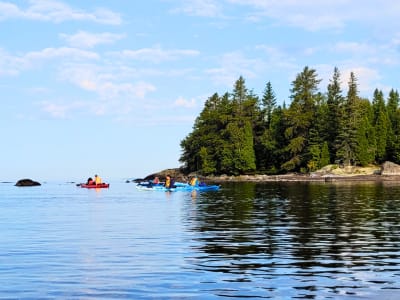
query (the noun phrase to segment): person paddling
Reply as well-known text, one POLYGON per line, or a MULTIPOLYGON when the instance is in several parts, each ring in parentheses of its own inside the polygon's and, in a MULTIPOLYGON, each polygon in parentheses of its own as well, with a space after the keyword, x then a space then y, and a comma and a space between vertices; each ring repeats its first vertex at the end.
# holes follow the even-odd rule
POLYGON ((102 179, 101 181, 100 175, 99 177, 96 173, 95 177, 95 181, 94 179, 96 185, 101 184, 102 184, 102 179))
POLYGON ((169 174, 167 175, 166 176, 165 187, 169 189, 169 188, 173 188, 175 187, 174 182, 174 181, 169 174))
POLYGON ((193 176, 195 177, 191 177, 193 178, 191 179, 189 184, 192 186, 198 186, 199 184, 199 182, 197 176, 193 176))

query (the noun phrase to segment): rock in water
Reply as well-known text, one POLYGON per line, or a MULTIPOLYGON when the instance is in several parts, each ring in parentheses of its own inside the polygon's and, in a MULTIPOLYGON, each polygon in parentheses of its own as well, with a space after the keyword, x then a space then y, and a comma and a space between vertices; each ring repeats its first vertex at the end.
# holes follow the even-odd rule
POLYGON ((22 179, 18 181, 15 185, 16 186, 39 186, 42 185, 38 182, 34 181, 30 179, 22 179))

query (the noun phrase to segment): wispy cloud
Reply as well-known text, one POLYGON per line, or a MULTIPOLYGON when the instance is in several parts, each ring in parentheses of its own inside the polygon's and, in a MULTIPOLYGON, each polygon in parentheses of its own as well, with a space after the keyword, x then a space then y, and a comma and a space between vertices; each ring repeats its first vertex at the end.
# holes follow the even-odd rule
POLYGON ((61 79, 66 80, 83 90, 96 93, 100 99, 107 100, 127 99, 132 100, 139 99, 143 99, 147 93, 157 90, 155 86, 149 83, 142 81, 132 82, 122 80, 126 76, 123 74, 124 70, 111 67, 86 64, 73 64, 69 66, 65 66, 61 71, 61 79))
POLYGON ((154 63, 158 63, 166 61, 176 60, 185 57, 189 56, 190 57, 197 56, 201 53, 197 50, 185 49, 173 49, 165 50, 158 46, 151 48, 146 48, 135 50, 124 50, 118 53, 118 55, 127 58, 135 60, 146 61, 154 63))
POLYGON ((212 77, 214 82, 220 84, 231 87, 236 80, 241 76, 245 78, 252 78, 256 77, 259 70, 264 68, 265 63, 259 59, 249 58, 240 52, 233 52, 229 53, 225 53, 218 59, 220 66, 215 68, 210 68, 204 72, 212 77))
POLYGON ((88 106, 81 102, 57 103, 53 101, 42 101, 40 104, 41 110, 52 117, 52 118, 59 119, 65 119, 70 117, 72 112, 73 111, 79 109, 86 106, 88 106))
POLYGON ((18 75, 21 71, 30 69, 41 64, 45 62, 50 62, 53 60, 67 59, 70 61, 80 61, 95 60, 99 59, 99 55, 97 53, 78 49, 74 48, 64 47, 59 48, 46 48, 39 51, 34 51, 28 52, 24 54, 18 55, 12 55, 0 50, 0 75, 18 75))
POLYGON ((92 48, 98 45, 105 44, 112 44, 121 39, 125 38, 125 34, 115 34, 106 32, 104 33, 92 33, 85 31, 80 31, 72 35, 66 34, 60 34, 60 37, 68 43, 71 47, 82 48, 92 48))
POLYGON ((198 0, 188 0, 180 2, 180 7, 173 11, 192 16, 210 17, 219 18, 230 18, 229 12, 236 7, 240 9, 241 15, 235 15, 234 20, 239 18, 253 22, 263 22, 266 18, 278 26, 286 26, 297 27, 312 31, 331 29, 338 30, 342 30, 348 23, 356 21, 368 24, 373 24, 377 22, 391 26, 396 23, 400 12, 400 3, 395 0, 388 0, 383 3, 375 0, 368 0, 363 2, 361 6, 359 2, 348 0, 327 0, 323 1, 305 0, 300 2, 295 0, 273 0, 269 1, 263 0, 226 0, 222 1, 210 0, 206 1, 198 0))
POLYGON ((181 13, 186 14, 191 16, 210 17, 221 17, 223 14, 223 9, 219 2, 214 0, 183 0, 180 6, 172 10, 173 13, 181 13))
POLYGON ((186 99, 182 97, 180 97, 174 101, 174 106, 178 107, 189 108, 193 108, 197 106, 196 100, 194 98, 190 99, 186 99))
POLYGON ((6 2, 4 1, 0 2, 0 22, 9 19, 25 19, 59 23, 67 21, 87 21, 112 25, 118 25, 122 23, 122 18, 119 14, 107 9, 99 8, 92 11, 86 11, 74 8, 61 1, 53 0, 30 0, 28 7, 24 8, 17 5, 11 2, 6 2))

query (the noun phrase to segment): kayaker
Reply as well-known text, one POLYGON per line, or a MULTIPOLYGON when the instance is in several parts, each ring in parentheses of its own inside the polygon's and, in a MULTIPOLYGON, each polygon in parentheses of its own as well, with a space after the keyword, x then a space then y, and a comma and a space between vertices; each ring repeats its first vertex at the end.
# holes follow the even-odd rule
POLYGON ((155 184, 159 184, 160 182, 159 177, 156 176, 153 180, 152 183, 155 184))
POLYGON ((174 182, 174 181, 171 177, 170 175, 166 175, 165 187, 168 188, 173 188, 175 187, 174 182))
POLYGON ((97 185, 102 183, 102 181, 100 177, 96 174, 95 177, 95 184, 97 185))
POLYGON ((94 180, 90 177, 87 179, 87 183, 86 184, 88 185, 95 184, 94 180))
POLYGON ((198 180, 197 176, 193 176, 195 177, 191 177, 193 178, 191 179, 189 184, 192 186, 198 186, 199 183, 198 180))

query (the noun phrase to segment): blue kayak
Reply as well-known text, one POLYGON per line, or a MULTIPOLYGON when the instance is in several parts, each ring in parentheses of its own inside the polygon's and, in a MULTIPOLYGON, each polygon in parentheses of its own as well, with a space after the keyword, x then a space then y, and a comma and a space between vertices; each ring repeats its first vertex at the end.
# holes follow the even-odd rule
POLYGON ((167 188, 162 184, 153 184, 149 182, 141 182, 136 185, 136 188, 140 190, 149 191, 215 191, 219 190, 220 186, 218 185, 208 185, 202 184, 194 186, 188 185, 190 184, 184 183, 176 182, 172 188, 167 188))

